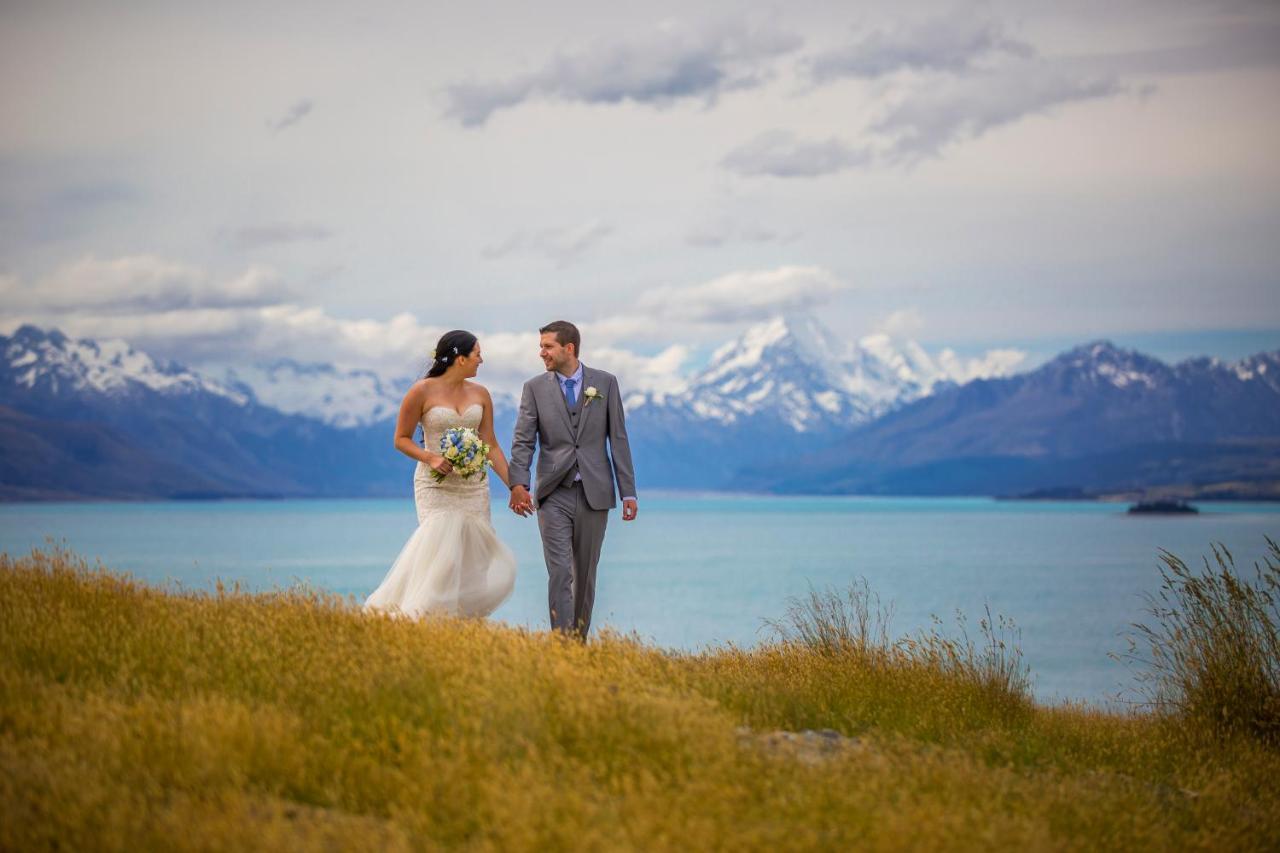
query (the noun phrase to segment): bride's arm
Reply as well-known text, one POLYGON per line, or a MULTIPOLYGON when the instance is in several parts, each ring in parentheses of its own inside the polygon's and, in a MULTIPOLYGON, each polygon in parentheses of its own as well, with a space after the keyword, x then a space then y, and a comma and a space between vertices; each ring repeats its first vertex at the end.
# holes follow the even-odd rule
POLYGON ((509 469, 508 463, 498 442, 493 427, 493 403, 488 390, 481 387, 483 395, 483 409, 482 420, 478 430, 481 438, 490 448, 488 457, 492 467, 502 482, 510 488, 509 469))
POLYGON ((414 441, 414 433, 421 419, 426 397, 426 387, 421 381, 413 385, 403 399, 398 416, 394 441, 395 449, 415 460, 423 462, 443 474, 449 473, 452 467, 448 460, 439 454, 426 450, 414 441))

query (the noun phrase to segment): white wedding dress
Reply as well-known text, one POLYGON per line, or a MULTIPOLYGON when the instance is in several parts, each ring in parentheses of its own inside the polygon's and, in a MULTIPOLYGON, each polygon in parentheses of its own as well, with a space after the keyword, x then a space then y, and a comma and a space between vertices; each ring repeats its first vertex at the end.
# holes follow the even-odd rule
MULTIPOLYGON (((499 540, 491 524, 488 482, 477 475, 465 479, 454 473, 437 482, 427 464, 419 461, 414 476, 414 492, 419 526, 411 535, 378 588, 365 600, 364 607, 417 618, 434 613, 481 617, 490 614, 509 597, 514 585, 516 562, 512 551, 499 540)), ((454 427, 478 428, 483 412, 481 404, 472 404, 460 414, 450 407, 432 406, 424 415, 422 421, 426 448, 438 448, 443 432, 454 427)))

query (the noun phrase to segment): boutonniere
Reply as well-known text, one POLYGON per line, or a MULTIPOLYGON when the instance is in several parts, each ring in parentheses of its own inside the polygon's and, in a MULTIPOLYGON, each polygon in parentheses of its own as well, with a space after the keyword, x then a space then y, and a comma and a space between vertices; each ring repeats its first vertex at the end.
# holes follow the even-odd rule
POLYGON ((587 406, 592 401, 602 396, 595 386, 590 386, 585 389, 584 394, 587 406))

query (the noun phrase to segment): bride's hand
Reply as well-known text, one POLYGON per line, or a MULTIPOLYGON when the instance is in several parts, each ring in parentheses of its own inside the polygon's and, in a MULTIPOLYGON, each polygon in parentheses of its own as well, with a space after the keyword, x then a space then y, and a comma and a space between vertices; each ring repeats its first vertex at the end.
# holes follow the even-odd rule
POLYGON ((446 476, 452 472, 452 463, 442 455, 430 453, 428 450, 429 459, 427 464, 440 475, 446 476))

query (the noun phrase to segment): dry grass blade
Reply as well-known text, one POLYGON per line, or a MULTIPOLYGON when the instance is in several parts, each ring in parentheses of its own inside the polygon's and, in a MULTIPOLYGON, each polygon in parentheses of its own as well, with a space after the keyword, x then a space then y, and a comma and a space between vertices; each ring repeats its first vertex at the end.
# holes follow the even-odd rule
POLYGON ((1174 553, 1160 551, 1161 588, 1157 594, 1148 596, 1149 623, 1133 624, 1128 653, 1121 656, 1136 665, 1137 692, 1147 706, 1184 725, 1186 732, 1220 738, 1244 735, 1280 746, 1280 610, 1276 593, 1280 584, 1280 545, 1267 536, 1268 552, 1261 563, 1256 563, 1252 582, 1237 572, 1233 555, 1223 544, 1212 544, 1213 563, 1204 557, 1202 571, 1194 571, 1174 553))

